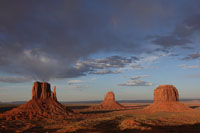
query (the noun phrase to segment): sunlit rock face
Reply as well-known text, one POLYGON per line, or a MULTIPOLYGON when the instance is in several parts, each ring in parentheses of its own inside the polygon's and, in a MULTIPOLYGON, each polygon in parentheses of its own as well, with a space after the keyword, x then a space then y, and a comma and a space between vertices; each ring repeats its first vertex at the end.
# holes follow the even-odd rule
POLYGON ((104 100, 100 105, 91 107, 91 109, 98 110, 111 110, 124 109, 125 107, 117 102, 115 100, 115 96, 113 92, 111 91, 107 92, 107 93, 104 98, 104 100))
POLYGON ((145 111, 153 113, 156 112, 181 112, 194 111, 194 110, 188 107, 182 103, 179 102, 179 96, 177 88, 172 85, 159 85, 154 91, 154 102, 145 108, 144 109, 145 111))
POLYGON ((115 100, 115 96, 113 92, 111 90, 109 93, 108 91, 104 98, 104 101, 100 104, 103 106, 108 106, 113 107, 118 106, 119 102, 118 104, 115 100))
POLYGON ((33 83, 32 92, 32 99, 30 100, 26 103, 18 107, 8 111, 4 113, 0 116, 0 120, 2 119, 11 120, 15 120, 34 119, 36 120, 49 118, 54 119, 64 119, 70 117, 72 117, 74 114, 75 113, 71 110, 67 108, 57 101, 56 94, 56 86, 54 86, 54 92, 51 91, 51 86, 49 83, 45 82, 35 82, 33 83))
POLYGON ((177 88, 172 85, 161 85, 155 89, 154 92, 154 102, 172 102, 172 101, 174 102, 179 101, 179 96, 177 88))
POLYGON ((115 96, 113 92, 111 91, 107 93, 104 98, 104 102, 111 102, 115 101, 115 96))

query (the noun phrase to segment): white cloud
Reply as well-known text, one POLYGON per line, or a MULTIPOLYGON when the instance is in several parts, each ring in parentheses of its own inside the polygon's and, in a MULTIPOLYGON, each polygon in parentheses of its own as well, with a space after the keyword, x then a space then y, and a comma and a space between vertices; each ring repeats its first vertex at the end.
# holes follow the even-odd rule
POLYGON ((151 63, 156 61, 160 59, 160 56, 148 56, 144 58, 143 61, 144 62, 150 62, 151 63))
POLYGON ((126 83, 118 84, 118 86, 152 86, 153 84, 154 83, 143 81, 145 80, 141 80, 141 78, 149 77, 149 75, 140 75, 138 76, 130 77, 128 81, 126 83))
MULTIPOLYGON (((86 59, 88 60, 78 61, 75 65, 75 69, 83 71, 86 74, 102 74, 100 75, 109 74, 115 74, 122 73, 124 69, 125 70, 128 68, 126 68, 129 64, 134 63, 140 60, 139 58, 132 56, 128 58, 129 57, 117 56, 112 56, 102 59, 86 59)), ((132 67, 138 68, 138 67, 142 68, 141 67, 140 65, 130 67, 133 69, 132 67)))
POLYGON ((187 69, 196 69, 200 68, 200 66, 198 65, 188 65, 182 64, 178 66, 182 67, 180 68, 187 69))
POLYGON ((149 77, 149 75, 138 75, 140 76, 136 76, 129 78, 133 80, 144 78, 147 77, 149 77))
POLYGON ((154 83, 143 81, 145 80, 131 80, 127 81, 127 83, 118 84, 118 86, 152 86, 153 84, 154 83))
POLYGON ((68 80, 67 82, 69 85, 78 84, 84 82, 81 80, 68 80))
POLYGON ((98 69, 113 68, 118 68, 125 67, 126 65, 131 63, 137 59, 128 58, 119 56, 110 56, 112 57, 108 57, 104 59, 91 59, 83 61, 78 61, 75 66, 78 69, 80 69, 84 67, 88 67, 92 69, 98 69))
POLYGON ((98 74, 102 75, 107 74, 117 74, 123 72, 120 70, 114 70, 106 69, 102 69, 104 70, 99 70, 91 72, 89 73, 92 74, 98 74))
POLYGON ((86 85, 73 85, 67 88, 68 89, 73 89, 80 90, 90 87, 86 85))

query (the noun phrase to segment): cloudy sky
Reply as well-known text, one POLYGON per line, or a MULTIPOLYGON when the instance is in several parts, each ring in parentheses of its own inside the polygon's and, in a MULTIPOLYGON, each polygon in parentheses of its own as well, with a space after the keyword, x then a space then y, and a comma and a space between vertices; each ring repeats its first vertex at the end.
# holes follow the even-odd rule
POLYGON ((179 89, 180 98, 200 98, 200 37, 200 0, 169 0, 165 1, 159 0, 67 0, 28 0, 22 0, 18 1, 12 0, 0 0, 0 101, 16 101, 29 100, 31 96, 32 83, 35 81, 45 81, 57 86, 57 91, 58 99, 64 101, 97 100, 102 100, 106 92, 111 90, 115 92, 117 100, 141 100, 153 98, 153 91, 159 84, 173 84, 179 89))

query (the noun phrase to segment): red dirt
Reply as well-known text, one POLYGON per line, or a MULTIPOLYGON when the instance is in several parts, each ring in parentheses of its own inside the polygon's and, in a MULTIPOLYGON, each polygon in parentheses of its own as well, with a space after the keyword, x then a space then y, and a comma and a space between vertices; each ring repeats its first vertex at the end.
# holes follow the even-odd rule
POLYGON ((194 111, 194 110, 188 107, 182 103, 179 102, 179 97, 178 90, 172 85, 161 85, 155 89, 154 92, 154 103, 153 103, 145 108, 144 110, 148 112, 181 112, 194 111))
POLYGON ((32 89, 32 99, 26 103, 18 107, 4 113, 0 115, 0 119, 11 120, 16 120, 33 119, 50 118, 64 118, 68 116, 73 115, 73 111, 72 111, 68 109, 57 101, 56 95, 56 91, 55 88, 57 87, 54 87, 54 92, 51 91, 49 83, 45 83, 35 82, 32 89))

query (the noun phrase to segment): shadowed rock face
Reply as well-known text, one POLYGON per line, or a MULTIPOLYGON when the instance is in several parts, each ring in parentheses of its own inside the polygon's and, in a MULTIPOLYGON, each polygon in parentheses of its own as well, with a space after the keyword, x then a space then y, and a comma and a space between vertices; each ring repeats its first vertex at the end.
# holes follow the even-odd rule
POLYGON ((42 99, 53 98, 51 99, 57 100, 56 95, 56 87, 54 87, 54 92, 51 91, 51 87, 49 83, 44 82, 40 83, 42 82, 34 82, 32 89, 32 98, 33 100, 42 99))
POLYGON ((168 102, 172 101, 176 102, 174 101, 179 101, 179 97, 178 90, 172 85, 161 85, 155 89, 154 92, 154 102, 168 102))

